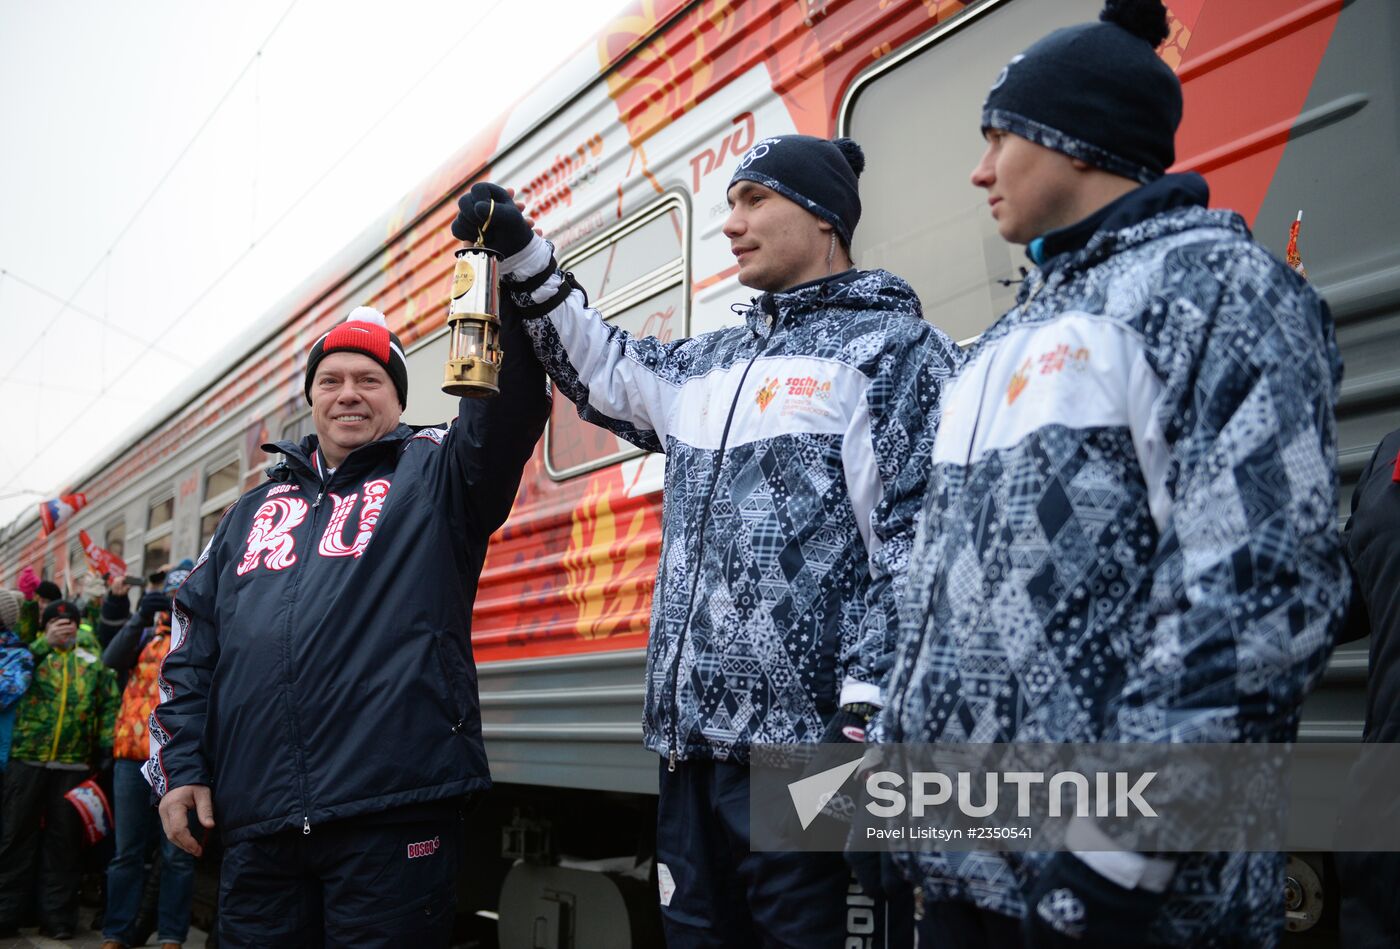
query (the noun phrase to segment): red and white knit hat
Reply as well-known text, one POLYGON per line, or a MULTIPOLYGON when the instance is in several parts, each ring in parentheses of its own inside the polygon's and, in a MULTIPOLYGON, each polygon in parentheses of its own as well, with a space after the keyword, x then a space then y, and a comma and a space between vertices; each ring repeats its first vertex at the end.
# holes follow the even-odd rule
POLYGON ((384 315, 373 307, 359 306, 350 312, 346 320, 316 341, 309 352, 304 387, 307 402, 311 402, 312 383, 318 363, 331 352, 354 352, 367 356, 383 366, 395 386, 402 409, 406 407, 408 380, 405 357, 399 338, 389 330, 384 315))

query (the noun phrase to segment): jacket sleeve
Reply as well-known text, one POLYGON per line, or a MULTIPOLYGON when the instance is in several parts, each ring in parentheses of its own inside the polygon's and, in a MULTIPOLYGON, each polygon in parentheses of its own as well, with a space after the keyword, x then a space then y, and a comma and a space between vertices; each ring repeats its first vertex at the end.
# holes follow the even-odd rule
MULTIPOLYGON (((672 371, 678 355, 690 341, 686 338, 665 343, 654 337, 636 337, 606 322, 598 311, 586 306, 584 294, 575 288, 546 314, 526 321, 526 328, 538 356, 555 384, 575 405, 581 419, 601 426, 646 451, 664 451, 668 419, 680 394, 679 375, 672 371)), ((517 276, 538 273, 552 259, 550 244, 539 240, 504 265, 514 264, 517 276)), ((556 270, 540 287, 529 293, 510 292, 515 305, 533 305, 555 299, 565 285, 562 273, 556 270)))
POLYGON ((116 721, 120 705, 120 695, 116 674, 104 666, 101 670, 101 682, 98 695, 97 719, 99 730, 98 745, 101 758, 109 758, 113 753, 116 721))
POLYGON ((26 692, 32 680, 34 665, 34 656, 26 647, 5 648, 6 661, 0 669, 0 711, 11 709, 26 692))
POLYGON ((453 512, 464 512, 470 531, 486 537, 504 523, 515 500, 523 469, 542 433, 550 412, 551 398, 544 372, 517 320, 506 319, 502 337, 504 357, 499 378, 499 394, 490 398, 462 398, 457 419, 450 425, 443 442, 448 453, 447 492, 453 512))
POLYGON ((1343 544, 1348 563, 1348 580, 1352 589, 1352 596, 1345 620, 1337 637, 1338 645, 1359 640, 1370 634, 1371 626, 1369 613, 1355 569, 1354 561, 1355 555, 1351 548, 1353 526, 1364 489, 1372 476, 1380 458, 1380 454, 1386 442, 1383 438, 1357 480, 1350 501, 1350 511, 1343 533, 1343 544))
POLYGON ((1295 737, 1300 705, 1323 671, 1351 593, 1335 520, 1338 504, 1335 412, 1341 366, 1330 316, 1319 296, 1259 248, 1229 246, 1191 264, 1199 276, 1209 269, 1214 278, 1180 282, 1190 293, 1160 308, 1162 322, 1149 332, 1149 349, 1163 385, 1149 412, 1138 412, 1132 426, 1158 531, 1148 615, 1106 741, 1289 741, 1295 737))
POLYGON ((127 672, 135 666, 140 654, 143 622, 139 613, 129 617, 125 623, 106 645, 101 656, 103 664, 118 671, 127 672))
POLYGON ((175 596, 172 608, 171 646, 162 664, 158 684, 161 700, 151 714, 149 725, 151 756, 144 770, 157 796, 163 796, 169 789, 189 785, 211 785, 213 778, 205 751, 204 736, 210 688, 220 652, 217 606, 218 555, 230 520, 227 511, 215 534, 175 596))
POLYGON ((22 640, 29 644, 41 639, 39 627, 40 614, 37 601, 33 599, 26 599, 21 602, 20 614, 16 626, 16 631, 22 640))
POLYGON ((898 607, 906 585, 909 559, 926 492, 943 385, 962 360, 960 349, 946 335, 922 320, 913 331, 899 333, 880 355, 862 405, 850 422, 843 440, 842 459, 848 491, 868 554, 870 576, 857 640, 842 651, 841 664, 844 676, 839 704, 858 703, 883 704, 882 685, 893 665, 898 639, 898 607))
POLYGON ((105 649, 121 629, 132 613, 129 595, 119 595, 109 594, 104 597, 102 605, 97 633, 100 642, 105 649))

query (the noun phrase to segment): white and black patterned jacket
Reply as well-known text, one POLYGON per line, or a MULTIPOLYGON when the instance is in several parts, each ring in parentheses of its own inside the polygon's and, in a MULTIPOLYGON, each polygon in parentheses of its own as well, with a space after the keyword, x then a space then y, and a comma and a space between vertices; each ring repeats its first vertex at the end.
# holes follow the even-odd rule
MULTIPOLYGON (((913 554, 896 661, 875 735, 892 742, 1279 742, 1296 739, 1300 703, 1323 669, 1346 605, 1347 583, 1334 519, 1337 511, 1335 403, 1342 369, 1329 313, 1312 288, 1253 241, 1239 215, 1195 206, 1205 183, 1164 179, 1130 194, 1114 209, 1127 226, 1097 230, 1085 245, 1028 274, 1015 307, 984 333, 947 387, 923 520, 913 554)), ((1271 945, 1282 927, 1282 858, 1278 854, 1192 854, 1180 860, 1154 939, 1170 945, 1271 945)), ((1014 917, 1047 854, 901 854, 906 871, 934 899, 967 901, 1014 917)))
MULTIPOLYGON (((575 402, 581 416, 644 448, 666 453, 663 541, 653 601, 644 730, 646 747, 668 757, 745 761, 751 743, 816 742, 839 702, 876 701, 893 657, 896 605, 923 495, 942 382, 961 357, 954 342, 922 319, 918 299, 905 282, 883 271, 852 271, 754 301, 744 325, 666 343, 613 328, 575 291, 547 315, 526 323, 537 353, 559 388, 575 402)), ((558 274, 519 302, 554 299, 561 283, 558 274)), ((532 270, 508 259, 516 274, 532 270)))

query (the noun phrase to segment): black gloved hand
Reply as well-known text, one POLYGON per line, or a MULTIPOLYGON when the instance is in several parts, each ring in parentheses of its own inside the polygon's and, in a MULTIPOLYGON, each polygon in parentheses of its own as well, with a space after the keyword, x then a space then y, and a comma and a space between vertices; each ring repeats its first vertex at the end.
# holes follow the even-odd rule
POLYGON ((143 626, 151 626, 154 622, 156 613, 171 610, 171 600, 166 594, 159 592, 148 592, 142 595, 138 605, 138 613, 143 626))
POLYGON ((1062 947, 1118 947, 1145 943, 1149 927, 1166 901, 1167 895, 1138 888, 1127 889, 1104 877, 1072 853, 1060 852, 1053 856, 1031 886, 1026 896, 1027 914, 1022 923, 1026 949, 1058 949, 1062 947))
POLYGON ((866 703, 851 703, 842 706, 828 723, 820 742, 833 744, 850 743, 864 743, 866 730, 870 722, 879 710, 877 706, 866 703))
POLYGON ((451 226, 452 234, 459 240, 473 244, 480 235, 485 246, 499 253, 503 258, 512 256, 527 247, 535 235, 530 225, 526 223, 524 216, 504 188, 492 183, 478 182, 458 202, 459 212, 451 226))

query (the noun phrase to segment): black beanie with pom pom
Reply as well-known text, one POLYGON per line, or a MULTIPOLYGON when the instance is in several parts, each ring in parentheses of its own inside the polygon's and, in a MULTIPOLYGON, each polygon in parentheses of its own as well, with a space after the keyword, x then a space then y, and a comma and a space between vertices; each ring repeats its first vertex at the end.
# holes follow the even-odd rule
POLYGON ((983 107, 982 126, 1015 134, 1114 174, 1146 184, 1161 176, 1175 160, 1174 137, 1182 115, 1182 91, 1176 75, 1155 52, 1168 33, 1167 14, 1161 0, 1108 0, 1098 22, 1067 27, 1049 34, 1010 61, 992 86, 983 107))
POLYGON ((858 144, 848 138, 828 140, 806 135, 785 135, 760 140, 741 158, 728 187, 740 181, 751 181, 773 190, 831 224, 846 247, 850 246, 852 234, 860 218, 861 210, 857 180, 865 165, 864 155, 858 144))

